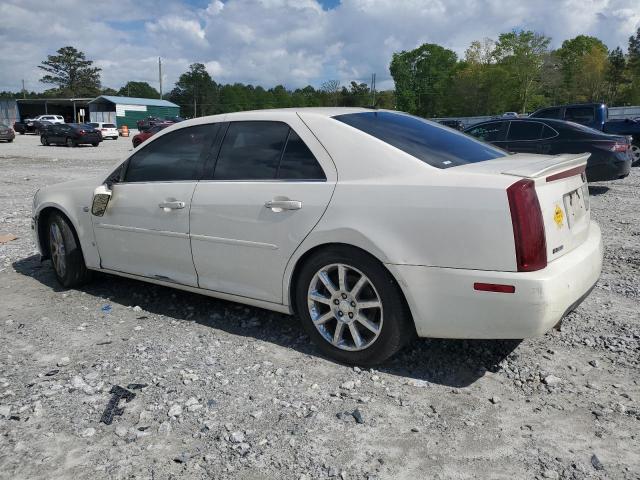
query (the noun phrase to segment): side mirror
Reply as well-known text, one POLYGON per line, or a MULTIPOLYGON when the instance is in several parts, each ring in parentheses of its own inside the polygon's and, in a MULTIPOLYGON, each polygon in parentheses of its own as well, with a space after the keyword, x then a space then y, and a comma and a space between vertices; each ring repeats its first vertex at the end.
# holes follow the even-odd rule
POLYGON ((109 202, 112 195, 112 191, 105 185, 101 185, 94 190, 92 206, 91 210, 93 215, 99 217, 103 216, 107 208, 109 202))

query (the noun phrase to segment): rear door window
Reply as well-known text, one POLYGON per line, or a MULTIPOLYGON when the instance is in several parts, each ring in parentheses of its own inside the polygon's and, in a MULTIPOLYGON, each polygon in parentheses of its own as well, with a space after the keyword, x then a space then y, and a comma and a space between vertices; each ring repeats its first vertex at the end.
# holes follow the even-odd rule
POLYGON ((578 106, 574 107, 566 107, 565 120, 574 122, 584 124, 590 123, 594 121, 594 108, 585 106, 578 106))
POLYGON ((507 137, 509 141, 524 141, 537 140, 541 138, 542 132, 544 126, 541 122, 518 121, 511 121, 507 137))
POLYGON ((144 148, 129 158, 124 182, 155 182, 200 180, 206 158, 219 126, 215 123, 184 128, 174 131, 150 141, 144 148))
POLYGON ((324 172, 313 154, 296 132, 290 129, 284 152, 282 156, 278 170, 277 178, 289 180, 327 180, 324 172))
POLYGON ((488 123, 484 123, 475 127, 472 127, 467 133, 471 135, 476 138, 480 139, 486 142, 492 142, 504 140, 504 134, 505 126, 507 122, 492 122, 488 123))
POLYGON ((229 126, 221 147, 213 176, 215 180, 266 180, 275 179, 282 154, 289 132, 289 126, 283 122, 261 121, 242 121, 240 122, 232 122, 229 126))
POLYGON ((464 134, 414 116, 386 111, 375 111, 340 115, 333 118, 376 138, 434 167, 441 169, 503 157, 509 154, 502 150, 464 134))

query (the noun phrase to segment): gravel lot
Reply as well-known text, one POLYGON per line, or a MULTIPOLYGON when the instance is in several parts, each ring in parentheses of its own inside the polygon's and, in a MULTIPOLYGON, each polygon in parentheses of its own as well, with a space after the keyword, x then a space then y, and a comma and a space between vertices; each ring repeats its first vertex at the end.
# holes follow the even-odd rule
POLYGON ((0 144, 0 234, 15 234, 18 238, 0 246, 0 479, 126 479, 215 478, 264 479, 565 478, 640 478, 640 168, 624 180, 591 186, 593 215, 601 224, 606 246, 603 276, 589 298, 565 320, 561 331, 521 342, 421 340, 375 371, 344 367, 320 357, 293 317, 102 274, 84 289, 63 291, 56 283, 49 262, 40 263, 30 233, 31 197, 40 186, 97 174, 118 161, 131 147, 130 138, 104 142, 97 148, 43 147, 35 136, 18 136, 13 144, 0 144), (99 422, 113 385, 145 384, 109 426, 99 422))

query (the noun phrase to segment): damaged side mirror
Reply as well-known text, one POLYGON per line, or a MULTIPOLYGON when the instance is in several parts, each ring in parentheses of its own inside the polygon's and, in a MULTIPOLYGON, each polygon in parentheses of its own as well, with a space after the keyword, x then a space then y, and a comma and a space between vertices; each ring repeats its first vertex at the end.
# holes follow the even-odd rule
POLYGON ((107 208, 109 202, 112 195, 112 191, 105 185, 101 185, 94 190, 93 200, 92 205, 91 213, 95 216, 103 216, 107 208))

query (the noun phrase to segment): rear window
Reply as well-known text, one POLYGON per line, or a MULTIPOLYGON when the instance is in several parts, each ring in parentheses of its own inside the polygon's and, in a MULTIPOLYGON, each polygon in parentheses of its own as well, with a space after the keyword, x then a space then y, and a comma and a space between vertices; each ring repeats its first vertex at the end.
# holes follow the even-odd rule
POLYGON ((589 123, 594 121, 594 107, 584 106, 586 107, 567 107, 565 115, 565 120, 572 121, 578 123, 589 123))
POLYGON ((443 169, 465 164, 479 162, 506 156, 506 152, 472 138, 464 134, 417 117, 390 112, 382 111, 378 112, 367 112, 339 115, 333 118, 364 132, 413 156, 434 167, 443 169))

